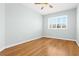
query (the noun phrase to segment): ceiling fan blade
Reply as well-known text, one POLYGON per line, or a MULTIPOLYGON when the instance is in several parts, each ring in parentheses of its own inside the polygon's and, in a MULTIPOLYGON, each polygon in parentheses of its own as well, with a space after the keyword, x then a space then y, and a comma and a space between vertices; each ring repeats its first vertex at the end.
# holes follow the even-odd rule
POLYGON ((45 9, 43 8, 45 7, 41 7, 41 10, 45 9))
POLYGON ((53 6, 51 5, 48 6, 51 8, 53 8, 53 6))
POLYGON ((37 4, 49 4, 47 3, 34 3, 37 4))
POLYGON ((37 4, 42 4, 40 3, 34 3, 37 4))

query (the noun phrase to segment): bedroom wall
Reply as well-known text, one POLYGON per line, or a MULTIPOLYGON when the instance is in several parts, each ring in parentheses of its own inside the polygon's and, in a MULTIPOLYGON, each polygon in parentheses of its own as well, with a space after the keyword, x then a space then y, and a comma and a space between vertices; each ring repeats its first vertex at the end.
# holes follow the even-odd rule
POLYGON ((0 3, 0 51, 3 50, 5 43, 5 4, 0 3))
POLYGON ((77 42, 79 46, 79 5, 77 8, 77 42))
POLYGON ((72 39, 70 40, 74 39, 75 41, 76 37, 76 9, 70 9, 72 10, 68 10, 55 13, 46 15, 42 17, 44 18, 43 23, 44 23, 43 28, 44 29, 43 32, 44 33, 43 36, 57 38, 63 38, 68 40, 72 39), (48 18, 53 17, 62 16, 63 15, 68 15, 68 29, 67 30, 63 30, 53 29, 48 29, 48 18))
POLYGON ((33 39, 38 38, 42 36, 42 16, 39 14, 33 11, 29 8, 26 8, 28 7, 21 5, 23 4, 19 4, 15 3, 17 4, 6 4, 6 44, 4 45, 9 46, 14 45, 21 42, 25 42, 31 39, 33 39))

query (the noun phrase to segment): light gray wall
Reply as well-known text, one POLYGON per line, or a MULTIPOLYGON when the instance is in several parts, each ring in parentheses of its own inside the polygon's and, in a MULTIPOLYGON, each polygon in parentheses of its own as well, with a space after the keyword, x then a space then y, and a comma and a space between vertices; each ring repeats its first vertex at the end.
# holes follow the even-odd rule
POLYGON ((0 3, 0 49, 1 51, 4 47, 5 41, 5 4, 0 3))
POLYGON ((72 39, 76 39, 76 9, 70 9, 72 10, 68 10, 56 13, 50 14, 43 16, 44 20, 43 21, 44 25, 42 26, 44 27, 43 30, 44 28, 43 33, 44 33, 43 36, 48 36, 52 37, 61 38, 72 39), (68 30, 58 30, 52 29, 48 29, 48 18, 52 17, 61 16, 62 15, 68 15, 68 30))
POLYGON ((77 42, 79 45, 79 7, 78 5, 77 12, 77 42))
POLYGON ((42 33, 42 16, 39 14, 26 7, 21 4, 6 4, 6 44, 5 45, 7 46, 19 43, 25 41, 39 37, 41 37, 42 33))

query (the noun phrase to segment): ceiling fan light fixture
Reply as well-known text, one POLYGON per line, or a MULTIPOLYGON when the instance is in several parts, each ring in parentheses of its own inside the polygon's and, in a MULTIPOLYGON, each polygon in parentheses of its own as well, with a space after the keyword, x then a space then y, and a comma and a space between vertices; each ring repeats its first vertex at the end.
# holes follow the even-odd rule
POLYGON ((53 6, 48 3, 35 3, 35 5, 40 5, 41 6, 41 10, 42 10, 48 6, 48 7, 53 8, 53 6))

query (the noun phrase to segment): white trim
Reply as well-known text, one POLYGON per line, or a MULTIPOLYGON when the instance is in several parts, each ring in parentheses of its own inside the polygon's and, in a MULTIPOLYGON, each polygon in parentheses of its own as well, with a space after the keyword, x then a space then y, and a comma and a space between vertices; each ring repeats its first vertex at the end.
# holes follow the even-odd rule
POLYGON ((53 38, 64 40, 75 41, 77 41, 73 39, 61 38, 49 36, 44 36, 42 37, 53 38))
POLYGON ((79 44, 77 40, 76 41, 76 42, 79 47, 79 44))
POLYGON ((34 40, 41 38, 43 36, 41 36, 36 38, 25 40, 27 41, 23 41, 15 44, 10 45, 5 47, 4 49, 12 47, 20 44, 28 42, 34 40))
POLYGON ((0 52, 4 50, 5 48, 4 47, 0 49, 0 52))
POLYGON ((78 45, 79 47, 79 42, 78 45))

